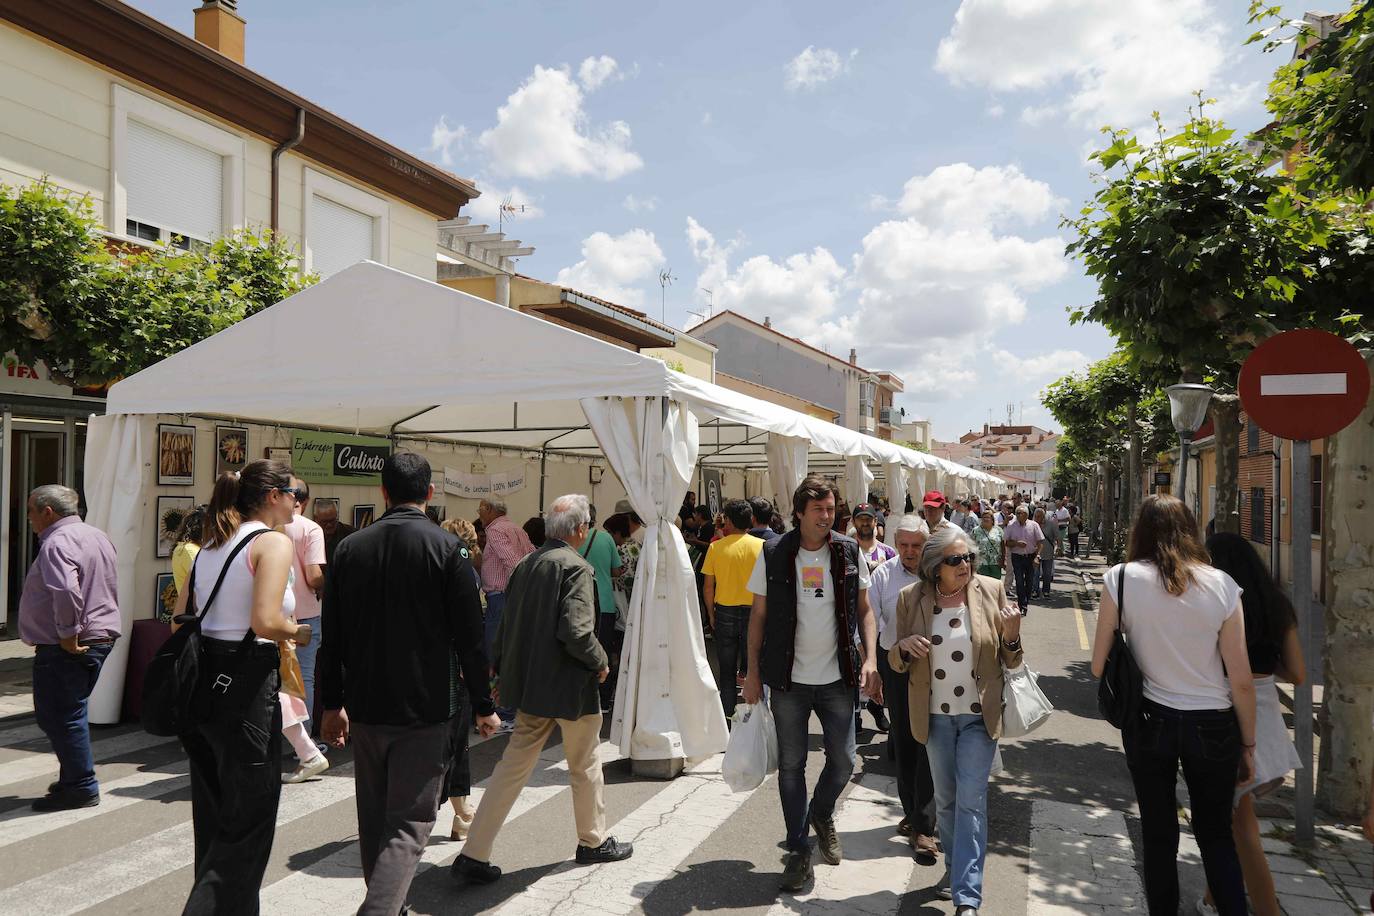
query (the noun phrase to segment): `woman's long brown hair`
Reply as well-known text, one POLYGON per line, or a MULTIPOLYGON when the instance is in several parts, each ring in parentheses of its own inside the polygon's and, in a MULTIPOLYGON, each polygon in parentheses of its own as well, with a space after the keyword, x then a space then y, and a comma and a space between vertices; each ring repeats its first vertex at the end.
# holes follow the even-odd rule
POLYGON ((1127 561, 1145 561, 1155 565, 1168 592, 1174 595, 1181 595, 1193 581, 1192 566, 1199 564, 1210 564, 1210 556, 1199 539, 1195 518, 1184 502, 1172 495, 1150 495, 1144 500, 1128 540, 1127 561))
POLYGON ((248 463, 241 472, 221 474, 215 484, 205 520, 203 547, 210 549, 228 542, 246 518, 263 503, 271 489, 291 486, 291 469, 284 462, 260 459, 248 463))

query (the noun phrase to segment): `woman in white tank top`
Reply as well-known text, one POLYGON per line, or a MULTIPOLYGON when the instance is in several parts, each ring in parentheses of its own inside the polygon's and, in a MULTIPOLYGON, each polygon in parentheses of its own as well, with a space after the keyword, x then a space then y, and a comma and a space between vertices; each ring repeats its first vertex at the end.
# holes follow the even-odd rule
POLYGON ((1179 903, 1176 781, 1180 763, 1189 789, 1193 828, 1218 912, 1224 916, 1247 916, 1246 896, 1232 831, 1232 801, 1236 785, 1249 782, 1254 768, 1256 705, 1246 646, 1239 586, 1225 573, 1211 566, 1190 510, 1176 497, 1156 495, 1145 498, 1130 535, 1127 563, 1112 568, 1105 576, 1092 659, 1093 675, 1101 677, 1118 621, 1144 680, 1141 718, 1123 727, 1123 743, 1141 814, 1145 886, 1149 913, 1177 916, 1179 903))
POLYGON ((307 642, 311 628, 293 622, 294 599, 288 585, 294 554, 290 538, 276 529, 290 520, 296 503, 289 468, 279 461, 252 461, 238 475, 223 474, 216 482, 205 524, 204 541, 192 569, 193 585, 178 598, 177 614, 185 613, 190 592, 201 610, 204 651, 193 703, 197 726, 180 738, 190 761, 195 845, 195 879, 184 914, 257 914, 258 894, 271 849, 280 794, 281 716, 277 695, 280 684, 278 641, 307 642), (227 562, 224 580, 212 603, 207 603, 227 562))

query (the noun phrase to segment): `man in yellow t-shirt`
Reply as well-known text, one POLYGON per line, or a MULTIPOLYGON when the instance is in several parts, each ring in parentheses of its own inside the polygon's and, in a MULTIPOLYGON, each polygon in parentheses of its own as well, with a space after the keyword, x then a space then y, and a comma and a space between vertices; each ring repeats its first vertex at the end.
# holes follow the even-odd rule
POLYGON ((754 520, 751 505, 743 500, 731 500, 724 505, 724 536, 710 544, 703 565, 705 603, 712 629, 718 664, 718 682, 723 708, 727 719, 733 715, 737 700, 737 674, 744 675, 747 658, 746 646, 753 595, 747 588, 748 580, 763 546, 763 540, 747 533, 754 520))

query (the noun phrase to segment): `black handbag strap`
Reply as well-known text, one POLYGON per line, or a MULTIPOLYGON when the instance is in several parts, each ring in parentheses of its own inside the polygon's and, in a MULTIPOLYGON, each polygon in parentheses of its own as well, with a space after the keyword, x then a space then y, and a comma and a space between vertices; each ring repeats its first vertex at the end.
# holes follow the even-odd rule
MULTIPOLYGON (((199 621, 203 621, 217 595, 236 556, 253 540, 270 529, 262 528, 248 534, 231 550, 207 599, 205 606, 197 611, 194 616, 199 621)), ((188 578, 188 604, 195 602, 194 590, 195 571, 202 553, 198 553, 188 578)))
POLYGON ((1119 635, 1122 631, 1122 625, 1124 621, 1124 587, 1126 579, 1126 564, 1123 563, 1121 567, 1118 582, 1118 596, 1117 600, 1118 620, 1116 626, 1116 631, 1119 635))

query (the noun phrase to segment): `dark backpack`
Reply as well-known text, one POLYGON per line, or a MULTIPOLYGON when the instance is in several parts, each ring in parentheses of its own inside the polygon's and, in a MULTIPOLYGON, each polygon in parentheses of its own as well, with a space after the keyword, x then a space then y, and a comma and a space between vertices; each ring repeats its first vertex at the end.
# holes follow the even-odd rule
POLYGON ((146 670, 143 686, 141 717, 143 729, 154 736, 173 737, 188 733, 195 724, 192 706, 194 691, 199 679, 203 654, 202 620, 210 608, 236 556, 256 537, 269 529, 260 529, 245 536, 230 552, 203 609, 196 611, 194 589, 196 566, 194 562, 186 585, 188 592, 187 611, 175 620, 180 626, 160 647, 146 670))
POLYGON ((1113 638, 1113 642, 1105 663, 1099 685, 1098 698, 1099 711, 1110 724, 1119 729, 1124 729, 1134 724, 1140 716, 1143 693, 1143 676, 1130 648, 1123 635, 1125 568, 1123 563, 1118 584, 1118 619, 1113 638))

